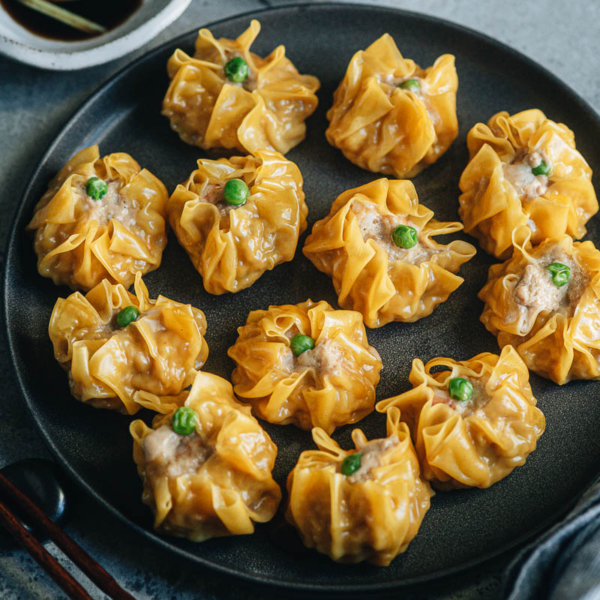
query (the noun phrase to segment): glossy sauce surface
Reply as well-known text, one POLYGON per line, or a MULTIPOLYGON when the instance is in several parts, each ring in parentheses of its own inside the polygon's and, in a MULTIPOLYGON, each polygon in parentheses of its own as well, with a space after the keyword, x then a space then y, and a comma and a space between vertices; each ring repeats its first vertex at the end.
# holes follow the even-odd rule
MULTIPOLYGON (((22 4, 17 0, 0 0, 0 6, 20 25, 35 35, 49 39, 67 41, 80 41, 96 37, 104 34, 84 32, 72 27, 22 4)), ((109 31, 115 28, 129 18, 142 5, 142 0, 73 0, 71 1, 53 1, 57 6, 105 27, 109 31)))

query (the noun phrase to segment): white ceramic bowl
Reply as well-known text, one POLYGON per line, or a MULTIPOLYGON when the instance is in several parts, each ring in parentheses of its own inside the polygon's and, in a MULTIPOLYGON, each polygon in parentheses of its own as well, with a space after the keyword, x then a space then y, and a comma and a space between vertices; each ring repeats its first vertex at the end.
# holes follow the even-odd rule
POLYGON ((88 40, 76 42, 68 42, 46 39, 33 34, 13 20, 0 5, 0 52, 22 62, 52 70, 75 70, 105 63, 120 57, 138 48, 154 37, 182 14, 192 0, 144 0, 141 7, 126 21, 114 29, 100 36, 88 40))

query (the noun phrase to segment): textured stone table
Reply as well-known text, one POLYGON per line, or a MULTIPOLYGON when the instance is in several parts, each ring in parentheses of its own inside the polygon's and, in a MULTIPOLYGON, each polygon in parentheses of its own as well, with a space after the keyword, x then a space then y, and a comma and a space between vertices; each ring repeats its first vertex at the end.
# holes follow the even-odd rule
MULTIPOLYGON (((193 0, 190 8, 160 36, 127 58, 80 72, 57 73, 41 71, 0 57, 0 239, 5 240, 14 210, 29 176, 45 149, 75 109, 112 74, 142 53, 179 34, 228 16, 273 5, 286 5, 283 1, 263 2, 256 0, 193 0)), ((600 81, 597 76, 600 60, 596 49, 597 25, 600 20, 600 3, 550 0, 533 5, 521 0, 397 0, 377 3, 435 15, 480 31, 498 39, 519 50, 553 71, 600 111, 600 81)), ((74 513, 66 530, 137 598, 255 599, 268 597, 265 593, 228 581, 160 552, 103 511, 90 499, 76 491, 74 513)), ((14 379, 5 341, 0 339, 0 379, 3 391, 0 407, 0 467, 23 458, 48 456, 21 399, 14 379)), ((0 530, 0 597, 4 599, 23 598, 62 598, 61 592, 25 552, 8 547, 0 530)), ((500 564, 477 568, 476 572, 446 581, 435 589, 428 589, 427 598, 499 598, 500 564)), ((84 584, 95 598, 103 597, 84 579, 84 584)), ((0 250, 4 259, 3 242, 0 250)))

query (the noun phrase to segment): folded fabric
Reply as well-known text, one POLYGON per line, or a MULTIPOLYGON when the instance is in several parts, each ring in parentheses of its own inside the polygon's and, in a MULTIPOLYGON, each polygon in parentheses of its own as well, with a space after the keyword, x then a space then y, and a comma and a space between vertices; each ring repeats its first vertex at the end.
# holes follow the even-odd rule
POLYGON ((594 485, 587 491, 567 517, 544 535, 533 548, 528 548, 522 551, 509 567, 505 575, 504 597, 508 600, 543 600, 592 600, 600 598, 600 478, 594 485))

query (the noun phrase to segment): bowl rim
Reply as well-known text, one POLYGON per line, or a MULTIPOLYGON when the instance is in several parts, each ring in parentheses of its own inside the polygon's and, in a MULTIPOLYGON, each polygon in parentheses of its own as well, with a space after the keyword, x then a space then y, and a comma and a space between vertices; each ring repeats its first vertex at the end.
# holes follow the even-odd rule
POLYGON ((141 47, 176 20, 184 12, 192 0, 171 0, 166 6, 149 19, 134 29, 108 42, 102 43, 82 50, 66 51, 61 51, 49 49, 40 49, 0 33, 0 53, 20 62, 48 70, 65 71, 77 70, 102 64, 117 59, 132 51, 141 47))

